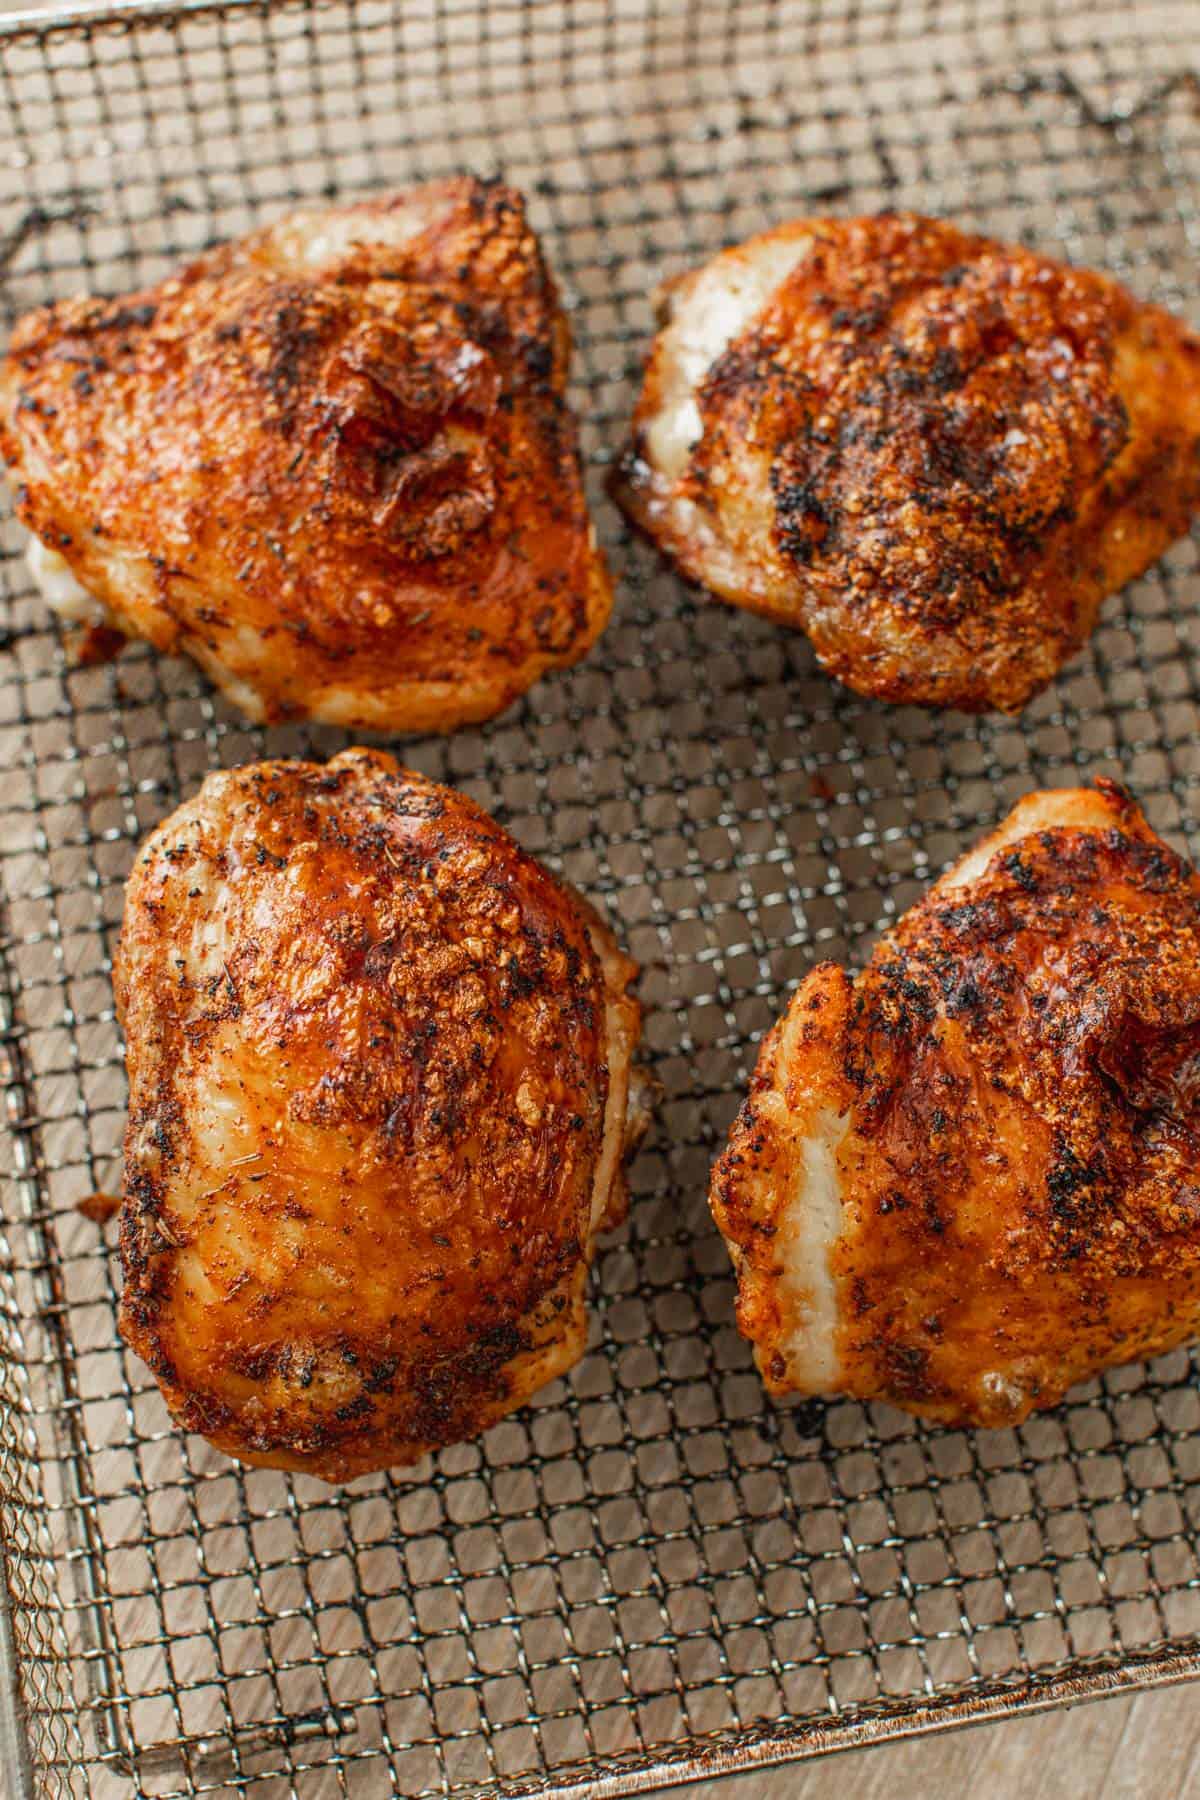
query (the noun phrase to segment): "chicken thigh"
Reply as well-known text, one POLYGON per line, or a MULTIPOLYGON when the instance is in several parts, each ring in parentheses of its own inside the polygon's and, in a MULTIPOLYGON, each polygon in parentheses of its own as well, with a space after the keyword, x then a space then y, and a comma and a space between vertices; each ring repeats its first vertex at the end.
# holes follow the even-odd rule
POLYGON ((586 511, 573 422, 565 397, 570 335, 520 195, 499 184, 461 178, 354 205, 295 213, 243 240, 214 249, 156 288, 114 301, 80 298, 47 307, 20 322, 0 377, 0 445, 22 518, 35 535, 31 564, 51 605, 192 656, 252 719, 308 718, 379 732, 444 730, 496 714, 548 669, 580 658, 605 626, 612 594, 586 511))
POLYGON ((1018 711, 1087 640, 1103 598, 1145 569, 1187 525, 1200 503, 1200 340, 1162 310, 1139 304, 1113 280, 909 214, 793 222, 748 240, 669 286, 616 492, 629 514, 695 580, 726 600, 805 630, 823 667, 858 692, 891 701, 972 710, 1018 711))
POLYGON ((342 1480, 474 1435, 578 1360, 586 1343, 585 1286, 595 1235, 624 1214, 623 1160, 643 1121, 633 1057, 641 1026, 631 964, 597 914, 464 796, 360 749, 322 766, 280 760, 215 774, 147 840, 130 877, 114 980, 131 1081, 121 1233, 123 1335, 154 1371, 175 1419, 240 1459, 342 1480))
POLYGON ((738 1319, 771 1392, 881 1399, 947 1424, 1008 1425, 1057 1402, 1071 1385, 1115 1363, 1156 1355, 1200 1333, 1200 878, 1154 834, 1124 791, 1102 781, 1092 789, 1031 794, 884 937, 856 980, 831 963, 813 969, 763 1044, 750 1092, 714 1172, 710 1201, 739 1275, 738 1319))

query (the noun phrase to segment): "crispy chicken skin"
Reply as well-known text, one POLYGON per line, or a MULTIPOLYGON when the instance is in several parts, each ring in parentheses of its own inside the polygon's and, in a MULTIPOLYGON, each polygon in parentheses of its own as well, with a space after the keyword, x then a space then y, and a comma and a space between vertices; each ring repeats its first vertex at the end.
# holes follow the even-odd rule
POLYGON ((1101 781, 1093 789, 1032 793, 881 940, 868 967, 854 980, 832 963, 814 968, 764 1042, 749 1094, 714 1172, 710 1202, 739 1274, 738 1318, 771 1392, 880 1398, 943 1423, 1004 1426, 1057 1403, 1071 1385, 1113 1364, 1158 1354, 1200 1333, 1200 878, 1153 834, 1131 798, 1101 781))
POLYGON ((890 701, 977 711, 1018 711, 1087 640, 1103 598, 1144 570, 1187 526, 1200 501, 1200 341, 1164 311, 1140 304, 1112 280, 910 214, 843 220, 797 220, 751 239, 669 286, 615 493, 628 513, 690 577, 724 599, 805 630, 824 669, 858 692, 890 701))
POLYGON ((498 713, 546 670, 579 659, 605 626, 612 598, 589 524, 566 389, 569 331, 519 193, 465 177, 350 206, 293 213, 269 228, 206 253, 161 286, 114 301, 80 297, 36 312, 19 323, 0 377, 0 445, 22 518, 49 552, 35 563, 49 597, 86 612, 86 589, 123 632, 193 656, 228 697, 257 720, 300 716, 377 732, 445 730, 498 713))
POLYGON ((585 1286, 595 1233, 619 1221, 626 1206, 622 1159, 638 1131, 636 970, 597 915, 466 797, 400 768, 391 757, 355 749, 324 766, 279 760, 215 774, 148 839, 131 874, 114 978, 131 1082, 121 1231, 123 1336, 155 1373, 174 1418, 239 1459, 345 1480, 475 1435, 577 1361, 586 1343, 585 1286))

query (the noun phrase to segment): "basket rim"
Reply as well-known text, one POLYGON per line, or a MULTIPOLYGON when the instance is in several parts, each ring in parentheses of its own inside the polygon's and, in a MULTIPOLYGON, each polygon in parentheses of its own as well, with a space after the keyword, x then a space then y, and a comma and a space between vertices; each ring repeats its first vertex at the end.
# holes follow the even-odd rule
MULTIPOLYGON (((0 49, 19 43, 44 43, 56 37, 88 37, 101 30, 130 31, 157 26, 168 29, 199 19, 249 15, 271 16, 278 13, 346 10, 349 0, 76 0, 71 4, 42 8, 25 7, 0 15, 0 49)), ((542 0, 487 0, 488 9, 500 13, 518 14, 538 6, 542 0)))
MULTIPOLYGON (((1121 1696, 1185 1685, 1200 1678, 1200 1643, 1194 1649, 1136 1652, 1082 1674, 997 1682, 958 1699, 922 1698, 901 1709, 889 1708, 823 1726, 810 1724, 793 1731, 782 1720, 742 1734, 743 1742, 680 1743, 673 1754, 668 1746, 656 1750, 643 1767, 581 1777, 574 1775, 561 1787, 553 1789, 554 1800, 615 1800, 706 1780, 795 1765, 823 1756, 1021 1718, 1121 1696)), ((524 1794, 543 1791, 518 1784, 493 1790, 517 1800, 524 1794)))

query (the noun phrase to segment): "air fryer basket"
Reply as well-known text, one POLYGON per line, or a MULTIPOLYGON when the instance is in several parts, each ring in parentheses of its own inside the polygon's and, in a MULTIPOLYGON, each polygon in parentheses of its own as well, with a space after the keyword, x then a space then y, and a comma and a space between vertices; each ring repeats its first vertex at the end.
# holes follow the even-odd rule
POLYGON ((0 1030, 8 1111, 0 1359, 0 1716, 14 1794, 335 1794, 626 1794, 667 1781, 1194 1673, 1200 1668, 1200 1397, 1187 1353, 1113 1373, 1017 1431, 936 1432, 882 1406, 770 1407, 733 1326, 730 1270, 705 1210, 705 1181, 766 1025, 816 958, 852 958, 1025 789, 1106 771, 1130 783, 1172 842, 1195 851, 1200 770, 1196 542, 1186 540, 1107 609, 1093 643, 1020 720, 934 715, 861 702, 821 677, 805 640, 704 600, 620 527, 603 480, 627 419, 658 280, 788 214, 914 206, 1116 271, 1138 292, 1195 315, 1200 222, 1200 17, 1194 5, 1062 0, 571 0, 233 4, 29 16, 0 28, 0 301, 6 321, 51 296, 155 281, 182 256, 299 202, 352 195, 457 169, 499 170, 524 189, 573 312, 577 391, 597 513, 620 581, 615 620, 594 655, 487 728, 404 748, 412 764, 467 789, 609 911, 643 968, 649 1050, 664 1089, 655 1135, 635 1167, 633 1218, 597 1260, 592 1350, 582 1366, 480 1442, 343 1490, 237 1466, 171 1428, 152 1382, 115 1334, 113 1236, 75 1211, 81 1196, 117 1186, 124 1086, 108 973, 124 878, 139 838, 215 765, 340 747, 332 731, 248 728, 189 665, 134 647, 109 667, 80 667, 26 580, 19 529, 4 514, 0 678, 0 1030))

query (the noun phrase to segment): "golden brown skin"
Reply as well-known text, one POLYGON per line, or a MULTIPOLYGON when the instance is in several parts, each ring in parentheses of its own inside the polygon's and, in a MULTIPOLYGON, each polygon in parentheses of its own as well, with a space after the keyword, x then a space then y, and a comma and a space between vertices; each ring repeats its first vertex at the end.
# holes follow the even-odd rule
POLYGON ((626 510, 690 576, 723 598, 805 630, 823 667, 858 692, 887 700, 977 711, 1018 711, 1088 639, 1102 599, 1144 570, 1186 527, 1200 503, 1200 340, 1163 310, 1140 304, 1114 281, 911 214, 844 220, 799 220, 747 241, 669 287, 616 491, 626 510))
POLYGON ((1123 1361, 1157 1355, 1200 1333, 1200 878, 1155 835, 1125 792, 1102 781, 1090 790, 1035 793, 898 923, 855 981, 832 963, 813 969, 764 1043, 750 1091, 715 1170, 710 1201, 739 1273, 739 1321, 773 1393, 837 1392, 884 1400, 945 1423, 1001 1426, 1057 1403, 1072 1384, 1123 1361))
POLYGON ((22 518, 129 634, 194 656, 229 697, 255 718, 307 717, 380 732, 444 730, 496 714, 548 669, 578 660, 605 626, 612 594, 587 516, 573 421, 566 403, 569 331, 519 193, 498 184, 460 178, 352 206, 291 214, 269 228, 206 253, 161 286, 114 301, 80 298, 47 307, 18 324, 0 379, 0 445, 22 518))
POLYGON ((122 1334, 155 1373, 175 1419, 239 1458, 342 1480, 474 1435, 578 1360, 586 1339, 584 1288, 595 1233, 620 1219, 626 1204, 621 1160, 640 1124, 629 1085, 641 1014, 628 990, 636 972, 598 916, 464 796, 400 768, 391 757, 354 750, 323 766, 281 760, 215 774, 146 841, 131 875, 114 977, 131 1081, 122 1220, 122 1334))

